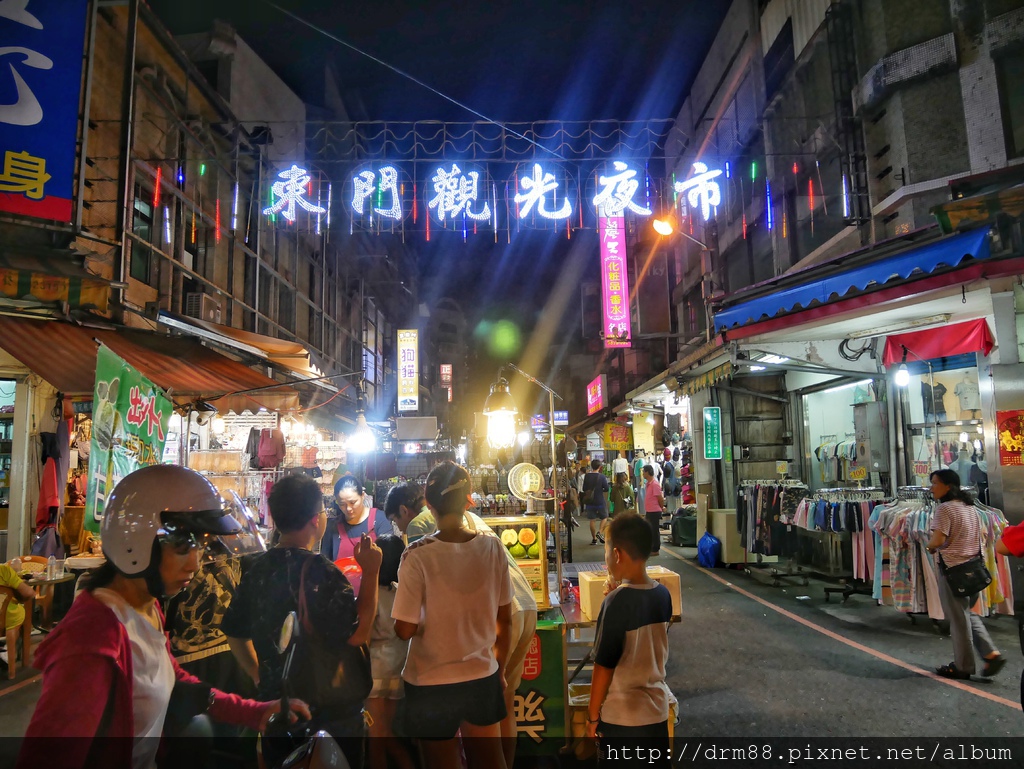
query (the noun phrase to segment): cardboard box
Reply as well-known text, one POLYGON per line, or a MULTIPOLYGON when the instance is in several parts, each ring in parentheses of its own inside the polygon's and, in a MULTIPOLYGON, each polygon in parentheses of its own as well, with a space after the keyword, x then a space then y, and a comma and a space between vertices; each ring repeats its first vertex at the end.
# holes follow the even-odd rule
MULTIPOLYGON (((583 571, 579 572, 580 588, 580 605, 581 613, 589 620, 596 621, 604 598, 604 589, 608 574, 607 569, 598 571, 583 571)), ((649 566, 647 570, 648 576, 653 580, 665 586, 670 592, 672 599, 672 616, 681 616, 681 597, 680 578, 678 574, 661 566, 649 566)))

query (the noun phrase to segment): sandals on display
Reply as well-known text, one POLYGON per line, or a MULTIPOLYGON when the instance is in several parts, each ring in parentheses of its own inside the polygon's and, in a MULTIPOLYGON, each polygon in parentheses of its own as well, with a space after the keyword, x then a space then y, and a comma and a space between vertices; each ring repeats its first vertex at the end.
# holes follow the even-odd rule
POLYGON ((965 680, 970 679, 971 675, 970 673, 965 673, 956 668, 955 663, 950 663, 935 669, 935 672, 940 676, 947 678, 959 680, 965 680))
POLYGON ((1001 655, 994 658, 984 660, 985 664, 982 672, 982 676, 987 677, 991 677, 997 674, 1005 665, 1007 661, 1005 657, 1001 655))

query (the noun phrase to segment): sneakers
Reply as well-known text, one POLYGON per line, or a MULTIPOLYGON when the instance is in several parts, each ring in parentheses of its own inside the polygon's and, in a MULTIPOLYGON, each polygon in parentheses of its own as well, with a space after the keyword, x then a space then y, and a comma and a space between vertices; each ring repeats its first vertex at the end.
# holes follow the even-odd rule
POLYGON ((590 545, 597 545, 598 543, 597 539, 595 538, 591 541, 590 545))
POLYGON ((605 542, 605 539, 602 534, 599 533, 597 536, 597 541, 602 544, 606 543, 605 542))

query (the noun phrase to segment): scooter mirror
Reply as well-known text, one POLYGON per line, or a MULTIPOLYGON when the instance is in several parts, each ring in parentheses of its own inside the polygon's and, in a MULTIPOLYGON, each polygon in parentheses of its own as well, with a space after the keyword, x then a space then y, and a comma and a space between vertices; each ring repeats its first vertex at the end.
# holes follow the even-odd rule
POLYGON ((298 621, 296 612, 289 612, 285 619, 280 632, 278 647, 280 653, 284 653, 288 650, 292 643, 298 621))

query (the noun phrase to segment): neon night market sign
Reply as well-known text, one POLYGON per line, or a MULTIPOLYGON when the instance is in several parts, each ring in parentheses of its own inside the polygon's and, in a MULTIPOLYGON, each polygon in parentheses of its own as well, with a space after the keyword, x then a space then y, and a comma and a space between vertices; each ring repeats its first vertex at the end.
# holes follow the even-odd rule
MULTIPOLYGON (((486 169, 453 162, 435 167, 423 185, 422 198, 426 214, 443 225, 458 219, 475 222, 490 222, 496 230, 499 226, 497 186, 488 181, 486 169)), ((552 222, 564 222, 574 215, 572 180, 563 167, 531 162, 519 167, 512 178, 513 190, 507 190, 505 200, 510 206, 509 215, 521 220, 537 217, 552 222)), ((410 212, 416 219, 415 196, 407 197, 400 169, 391 163, 375 168, 363 167, 350 176, 348 205, 354 218, 377 218, 399 222, 410 212)), ((630 215, 646 217, 654 214, 650 202, 650 183, 644 172, 621 160, 617 160, 596 177, 595 192, 589 201, 600 219, 630 215), (647 186, 646 201, 641 190, 642 183, 647 186)), ((271 205, 263 209, 265 216, 280 214, 290 223, 295 223, 299 208, 317 217, 318 229, 321 216, 326 213, 329 225, 331 200, 330 183, 327 184, 327 200, 322 202, 322 180, 314 197, 310 171, 293 164, 280 172, 271 189, 271 205)), ((691 178, 674 184, 674 190, 708 221, 722 201, 722 192, 717 178, 724 173, 696 160, 691 178)))
POLYGON ((684 181, 675 183, 675 191, 681 194, 685 193, 690 207, 699 208, 705 221, 709 220, 711 216, 711 208, 720 205, 722 199, 720 186, 715 179, 723 173, 721 169, 710 171, 705 163, 697 161, 692 164, 695 175, 684 181))

